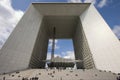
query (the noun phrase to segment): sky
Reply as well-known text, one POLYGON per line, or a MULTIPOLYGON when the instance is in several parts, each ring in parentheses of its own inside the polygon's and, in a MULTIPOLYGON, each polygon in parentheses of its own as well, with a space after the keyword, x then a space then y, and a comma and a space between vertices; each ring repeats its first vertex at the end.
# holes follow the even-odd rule
MULTIPOLYGON (((9 36, 10 34, 13 30, 18 22, 24 14, 27 9, 32 2, 58 2, 75 3, 88 3, 90 2, 95 5, 95 6, 98 11, 102 16, 107 23, 118 38, 119 40, 120 38, 120 0, 0 0, 0 48, 2 48, 2 47, 9 36)), ((55 43, 55 56, 58 56, 66 58, 70 58, 74 59, 74 52, 72 40, 56 40, 55 43)), ((49 40, 48 50, 48 54, 47 59, 50 59, 51 46, 52 40, 49 40)))

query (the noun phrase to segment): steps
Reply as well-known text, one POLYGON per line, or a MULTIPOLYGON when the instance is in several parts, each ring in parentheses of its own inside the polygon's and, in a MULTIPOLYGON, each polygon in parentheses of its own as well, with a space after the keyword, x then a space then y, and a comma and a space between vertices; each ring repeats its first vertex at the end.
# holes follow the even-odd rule
POLYGON ((119 78, 119 75, 115 74, 115 73, 103 71, 94 69, 85 70, 79 69, 74 69, 72 70, 68 69, 70 70, 65 69, 67 70, 53 69, 28 69, 30 70, 26 70, 18 72, 11 73, 5 74, 1 74, 0 76, 0 80, 27 80, 27 79, 29 80, 120 80, 116 78, 119 78), (39 79, 35 79, 36 78, 34 77, 38 78, 39 79), (33 79, 29 79, 31 78, 35 78, 33 79), (25 78, 26 78, 26 79, 22 79, 25 78))

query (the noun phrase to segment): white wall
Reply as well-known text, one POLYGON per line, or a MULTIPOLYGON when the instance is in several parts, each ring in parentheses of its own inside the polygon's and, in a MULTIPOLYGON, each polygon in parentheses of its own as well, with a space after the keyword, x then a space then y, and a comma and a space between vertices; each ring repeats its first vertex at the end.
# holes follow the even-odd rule
POLYGON ((120 72, 120 43, 119 41, 112 31, 101 16, 100 15, 93 5, 92 5, 80 16, 83 28, 86 35, 86 37, 88 41, 89 46, 94 59, 95 65, 97 69, 106 70, 108 70, 114 72, 120 72))
POLYGON ((78 23, 73 39, 74 48, 75 54, 75 59, 77 60, 81 59, 79 60, 83 60, 83 62, 81 63, 77 63, 76 67, 77 65, 77 68, 81 69, 85 69, 83 68, 88 69, 93 69, 95 67, 94 64, 93 60, 89 47, 88 43, 86 39, 86 37, 84 33, 83 28, 81 25, 81 21, 79 20, 78 19, 78 23))
POLYGON ((42 60, 46 60, 47 55, 48 41, 49 40, 48 37, 49 39, 48 33, 48 29, 44 20, 43 20, 40 27, 37 37, 34 47, 31 58, 29 68, 45 68, 45 62, 42 62, 42 60))
POLYGON ((24 69, 28 68, 30 59, 31 57, 34 46, 37 36, 42 20, 42 17, 36 9, 31 5, 27 12, 24 15, 20 21, 17 25, 16 27, 6 42, 0 52, 0 73, 7 72, 8 72, 24 69))

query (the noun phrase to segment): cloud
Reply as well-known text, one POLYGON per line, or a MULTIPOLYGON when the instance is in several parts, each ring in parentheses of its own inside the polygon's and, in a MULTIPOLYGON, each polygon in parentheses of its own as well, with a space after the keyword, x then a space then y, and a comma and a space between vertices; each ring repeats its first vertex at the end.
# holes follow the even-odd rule
POLYGON ((84 0, 84 3, 91 3, 95 4, 96 2, 96 0, 84 0))
POLYGON ((117 26, 114 26, 112 30, 119 39, 120 39, 120 25, 115 25, 117 26))
POLYGON ((14 28, 15 26, 22 16, 24 12, 20 10, 17 10, 13 9, 12 5, 10 4, 12 3, 11 0, 0 0, 0 48, 1 48, 10 34, 14 28))
MULTIPOLYGON (((50 38, 48 47, 51 48, 52 48, 52 44, 53 40, 51 39, 50 38)), ((57 45, 58 41, 59 40, 55 40, 55 49, 59 49, 60 47, 57 45)))
POLYGON ((51 59, 51 53, 48 52, 47 55, 47 60, 50 59, 51 59))
POLYGON ((97 7, 101 8, 107 5, 108 0, 84 0, 84 3, 91 3, 97 5, 97 7), (98 3, 98 1, 99 1, 99 2, 98 3))
POLYGON ((71 59, 75 59, 74 52, 75 51, 67 51, 62 53, 66 54, 66 55, 62 57, 64 58, 71 59))
MULTIPOLYGON (((66 51, 58 54, 54 54, 54 57, 58 57, 56 56, 62 57, 68 59, 75 59, 74 51, 66 51)), ((47 59, 51 59, 51 53, 49 51, 47 54, 47 59)))
POLYGON ((107 5, 107 0, 101 0, 97 6, 100 8, 101 8, 107 5))
POLYGON ((91 3, 97 5, 97 7, 101 8, 107 5, 108 0, 68 0, 68 2, 75 3, 91 3))
POLYGON ((83 1, 81 0, 68 0, 68 2, 77 3, 81 3, 83 1))
MULTIPOLYGON (((47 60, 50 59, 51 59, 51 53, 49 51, 47 54, 47 60)), ((61 54, 54 54, 54 57, 58 57, 56 56, 62 57, 61 54)))

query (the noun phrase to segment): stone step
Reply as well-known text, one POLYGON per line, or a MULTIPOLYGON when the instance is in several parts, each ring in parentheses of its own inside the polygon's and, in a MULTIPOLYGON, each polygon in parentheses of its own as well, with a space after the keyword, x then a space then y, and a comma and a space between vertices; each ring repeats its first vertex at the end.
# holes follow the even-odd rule
POLYGON ((120 80, 119 78, 120 76, 117 74, 110 72, 103 71, 101 70, 91 69, 87 70, 77 69, 70 69, 66 70, 68 69, 63 70, 61 69, 62 70, 58 69, 29 69, 27 70, 16 72, 5 74, 1 74, 0 76, 0 80, 120 80))

